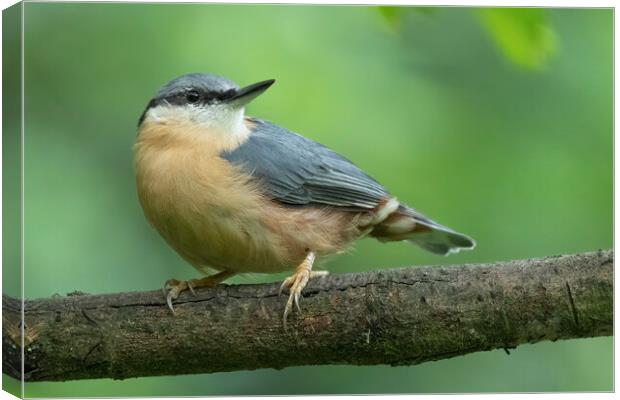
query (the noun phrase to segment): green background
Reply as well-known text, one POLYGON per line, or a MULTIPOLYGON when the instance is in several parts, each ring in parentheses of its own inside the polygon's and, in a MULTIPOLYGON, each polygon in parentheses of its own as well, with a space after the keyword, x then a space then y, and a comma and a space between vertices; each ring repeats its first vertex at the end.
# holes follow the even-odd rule
MULTIPOLYGON (((410 265, 480 262, 586 251, 612 247, 612 9, 482 10, 459 8, 431 9, 321 6, 88 4, 25 4, 25 294, 28 299, 78 290, 97 293, 154 289, 168 278, 196 278, 197 272, 182 261, 145 222, 136 197, 132 167, 132 150, 138 117, 159 85, 186 72, 206 71, 226 76, 243 85, 274 77, 277 84, 248 107, 248 113, 267 119, 321 142, 352 159, 400 198, 437 220, 477 239, 477 250, 446 258, 434 256, 402 242, 386 245, 363 239, 351 253, 332 260, 327 268, 335 273, 410 265)), ((187 376, 26 384, 26 396, 83 396, 464 392, 612 390, 612 338, 599 338, 520 346, 508 356, 502 351, 485 352, 412 367, 322 366, 187 376)), ((281 280, 285 275, 249 275, 230 280, 239 283, 281 280)), ((18 383, 5 377, 14 389, 18 383)))

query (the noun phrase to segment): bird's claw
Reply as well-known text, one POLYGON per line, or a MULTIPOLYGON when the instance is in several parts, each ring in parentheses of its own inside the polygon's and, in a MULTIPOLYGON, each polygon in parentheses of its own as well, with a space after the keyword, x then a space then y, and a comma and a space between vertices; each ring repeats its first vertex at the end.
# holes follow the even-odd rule
POLYGON ((195 291, 194 286, 193 280, 191 281, 187 281, 187 286, 189 290, 195 298, 197 295, 195 291))
POLYGON ((174 315, 175 311, 172 304, 179 294, 185 290, 189 290, 193 295, 197 297, 196 288, 213 287, 220 283, 224 280, 234 275, 234 273, 229 271, 222 271, 213 275, 199 279, 194 279, 187 281, 182 281, 175 279, 170 279, 165 282, 163 288, 163 293, 167 304, 174 315))
POLYGON ((169 308, 173 314, 176 314, 172 304, 173 297, 172 295, 172 291, 170 291, 166 297, 166 301, 169 308))
POLYGON ((301 309, 299 304, 300 294, 301 293, 295 293, 294 299, 294 303, 297 309, 297 311, 301 313, 301 309))
POLYGON ((294 278, 294 276, 289 276, 291 277, 287 277, 282 283, 279 289, 278 296, 282 295, 284 289, 287 288, 287 289, 292 286, 294 278))
POLYGON ((190 288, 190 291, 195 294, 193 287, 189 285, 187 281, 180 281, 176 279, 168 279, 164 284, 163 289, 163 293, 166 299, 166 303, 173 314, 175 314, 175 310, 172 304, 174 299, 178 298, 179 294, 184 290, 190 288))
POLYGON ((279 295, 281 295, 284 289, 288 289, 289 295, 285 308, 283 318, 283 324, 286 326, 288 316, 292 310, 294 304, 297 311, 301 313, 300 303, 301 294, 310 279, 314 277, 328 275, 328 271, 312 271, 306 268, 300 268, 295 273, 295 274, 285 279, 279 289, 279 295))

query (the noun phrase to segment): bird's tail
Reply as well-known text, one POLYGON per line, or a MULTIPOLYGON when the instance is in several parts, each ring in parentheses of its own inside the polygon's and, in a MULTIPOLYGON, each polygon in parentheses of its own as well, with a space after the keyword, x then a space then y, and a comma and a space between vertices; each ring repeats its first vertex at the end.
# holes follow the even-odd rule
POLYGON ((452 230, 431 220, 414 210, 404 205, 400 205, 397 210, 391 214, 371 231, 370 235, 381 241, 400 241, 405 240, 435 254, 446 255, 459 252, 461 250, 472 250, 475 246, 475 241, 471 238, 465 235, 452 230))

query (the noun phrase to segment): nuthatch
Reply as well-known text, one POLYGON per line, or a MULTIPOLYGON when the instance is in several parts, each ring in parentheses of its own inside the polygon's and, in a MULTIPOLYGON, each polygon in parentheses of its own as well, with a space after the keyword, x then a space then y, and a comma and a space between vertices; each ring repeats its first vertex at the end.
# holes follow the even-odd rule
POLYGON ((244 115, 244 107, 273 84, 275 80, 267 80, 241 88, 228 79, 210 74, 187 74, 164 84, 148 104, 139 121, 139 132, 135 146, 135 169, 139 199, 146 217, 173 249, 198 270, 206 274, 210 267, 218 272, 205 278, 186 281, 171 279, 165 284, 167 303, 173 311, 172 302, 183 290, 213 286, 236 274, 252 272, 271 273, 295 269, 295 273, 283 282, 280 290, 288 289, 289 294, 284 313, 284 323, 294 304, 299 310, 299 297, 309 279, 327 272, 312 270, 315 258, 344 251, 353 241, 368 234, 384 242, 405 240, 433 253, 444 255, 475 247, 474 240, 433 221, 391 196, 385 188, 347 159, 322 145, 264 120, 244 115))

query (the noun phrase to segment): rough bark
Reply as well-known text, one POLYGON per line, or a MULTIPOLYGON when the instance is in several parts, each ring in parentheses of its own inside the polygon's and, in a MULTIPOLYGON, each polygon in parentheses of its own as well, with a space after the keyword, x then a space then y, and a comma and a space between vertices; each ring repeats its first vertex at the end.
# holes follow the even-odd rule
MULTIPOLYGON (((292 312, 286 329, 281 322, 286 297, 278 297, 278 284, 226 285, 197 291, 197 298, 186 292, 175 302, 176 316, 166 308, 161 290, 101 295, 75 294, 25 301, 24 355, 26 381, 57 381, 90 378, 117 378, 214 372, 320 364, 409 365, 497 348, 513 348, 520 344, 551 340, 612 335, 612 290, 613 250, 589 253, 487 264, 408 268, 335 275, 311 281, 304 292, 301 313, 292 312)), ((5 373, 19 379, 21 367, 20 301, 3 295, 3 368, 5 373)))

